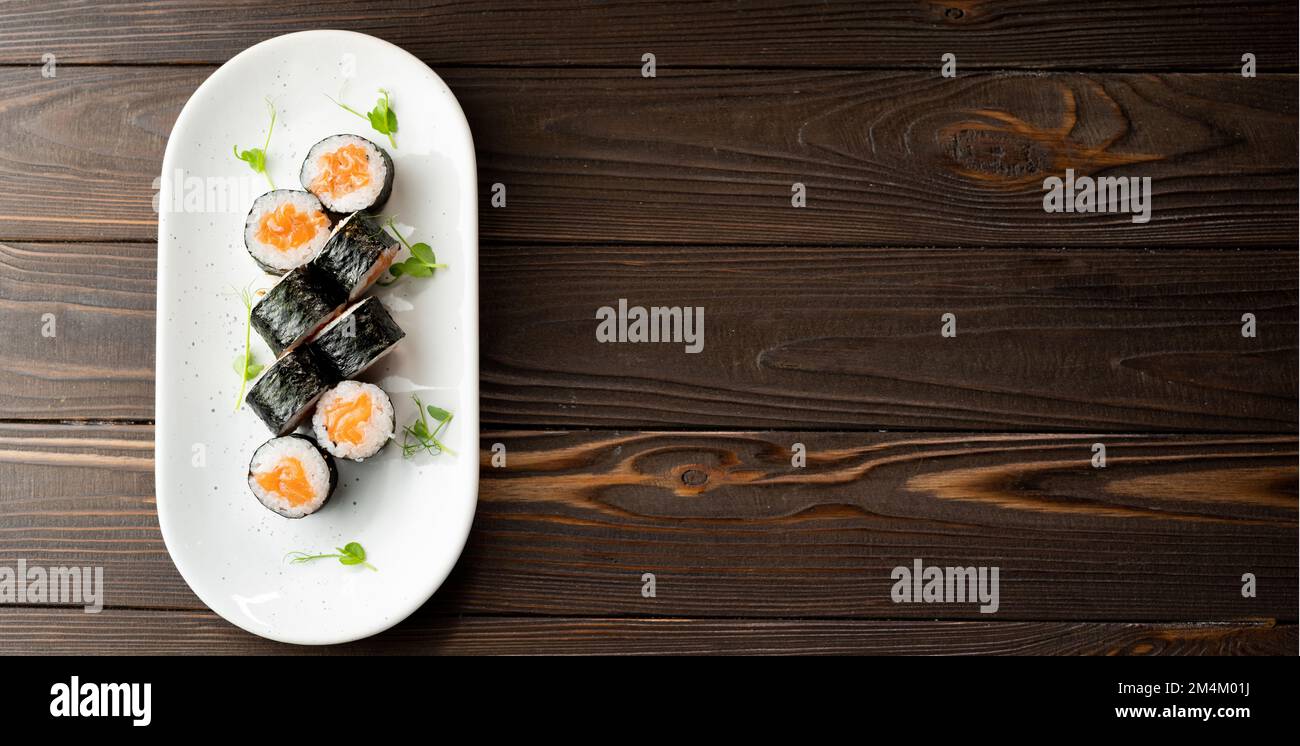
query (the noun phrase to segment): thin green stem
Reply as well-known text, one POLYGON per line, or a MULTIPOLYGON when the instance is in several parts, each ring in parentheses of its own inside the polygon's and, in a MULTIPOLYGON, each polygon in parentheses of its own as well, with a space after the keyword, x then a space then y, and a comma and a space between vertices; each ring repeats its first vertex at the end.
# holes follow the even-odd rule
POLYGON ((363 119, 367 119, 367 117, 354 109, 338 100, 331 97, 327 94, 323 94, 339 107, 363 119))
POLYGON ((271 114, 271 121, 268 130, 263 149, 264 153, 268 151, 271 137, 276 120, 276 111, 269 97, 265 99, 271 114))
POLYGON ((265 100, 271 115, 271 119, 263 149, 263 172, 272 191, 276 188, 272 178, 269 173, 268 161, 269 159, 269 144, 276 121, 276 111, 269 97, 265 100))
POLYGON ((411 245, 396 227, 393 218, 389 217, 387 220, 387 224, 394 234, 409 252, 411 249, 411 245))
POLYGON ((318 559, 329 558, 341 558, 343 555, 335 554, 322 554, 312 555, 299 551, 295 551, 286 555, 286 557, 293 556, 292 563, 301 564, 318 559))
POLYGON ((388 138, 392 147, 397 150, 395 138, 391 130, 387 129, 388 119, 388 115, 391 110, 391 105, 389 92, 384 89, 380 89, 384 99, 384 109, 383 111, 386 125, 384 133, 388 138))
POLYGON ((234 409, 237 412, 243 400, 248 378, 248 368, 252 360, 251 351, 251 320, 252 300, 250 290, 246 287, 240 294, 241 299, 244 304, 246 311, 245 350, 243 364, 240 371, 241 384, 234 409))

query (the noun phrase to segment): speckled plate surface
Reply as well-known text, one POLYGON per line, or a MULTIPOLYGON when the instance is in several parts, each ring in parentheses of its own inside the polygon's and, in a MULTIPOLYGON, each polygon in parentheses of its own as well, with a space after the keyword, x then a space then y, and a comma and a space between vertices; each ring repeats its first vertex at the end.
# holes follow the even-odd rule
MULTIPOLYGON (((188 585, 213 611, 250 632, 272 639, 301 644, 334 644, 375 634, 406 618, 436 591, 457 561, 472 523, 478 487, 477 188, 473 143, 465 118, 453 94, 436 74, 412 55, 382 40, 349 31, 308 31, 266 40, 231 59, 202 84, 182 110, 167 144, 159 197, 156 422, 156 489, 160 523, 168 550, 188 585), (250 455, 270 434, 247 407, 234 408, 240 383, 232 362, 243 351, 243 310, 235 289, 269 287, 274 278, 260 272, 242 246, 242 225, 253 198, 269 188, 264 177, 233 156, 231 150, 262 146, 268 122, 267 96, 279 114, 268 150, 268 171, 278 188, 299 188, 297 173, 308 147, 327 135, 348 132, 368 137, 390 151, 397 170, 393 193, 384 210, 410 238, 428 242, 449 267, 430 279, 408 279, 376 292, 408 335, 395 351, 362 377, 383 387, 394 400, 400 427, 416 416, 412 393, 456 415, 443 441, 457 454, 404 458, 397 442, 363 463, 340 462, 340 483, 329 504, 315 515, 292 521, 269 512, 251 495, 245 482, 250 455), (388 90, 399 122, 395 149, 365 121, 338 108, 328 97, 340 97, 362 113, 373 107, 380 87, 388 90), (378 572, 324 560, 300 566, 285 562, 288 551, 330 552, 349 541, 361 542, 378 572)), ((273 358, 254 333, 254 349, 261 363, 273 358)))

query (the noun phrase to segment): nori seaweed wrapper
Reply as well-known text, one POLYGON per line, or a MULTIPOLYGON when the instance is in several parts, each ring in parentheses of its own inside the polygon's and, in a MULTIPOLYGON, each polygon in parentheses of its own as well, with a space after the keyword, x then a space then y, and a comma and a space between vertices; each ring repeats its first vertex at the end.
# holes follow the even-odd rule
POLYGON ((310 346, 303 346, 291 352, 270 366, 251 387, 245 401, 274 434, 283 435, 297 427, 302 418, 323 392, 338 381, 331 366, 325 364, 310 346))
POLYGON ((291 270, 252 307, 251 323, 276 356, 280 356, 285 350, 293 347, 333 318, 347 301, 347 293, 331 277, 308 264, 291 270))
POLYGON ((309 346, 318 356, 322 365, 329 366, 340 380, 353 378, 364 370, 383 353, 406 335, 377 298, 369 297, 355 305, 341 316, 339 320, 320 334, 309 346), (352 324, 347 320, 352 316, 352 324))
POLYGON ((398 250, 398 241, 378 224, 370 215, 358 212, 347 217, 340 223, 317 257, 309 263, 329 276, 354 299, 364 292, 379 276, 369 277, 376 265, 384 262, 386 254, 388 263, 398 250))

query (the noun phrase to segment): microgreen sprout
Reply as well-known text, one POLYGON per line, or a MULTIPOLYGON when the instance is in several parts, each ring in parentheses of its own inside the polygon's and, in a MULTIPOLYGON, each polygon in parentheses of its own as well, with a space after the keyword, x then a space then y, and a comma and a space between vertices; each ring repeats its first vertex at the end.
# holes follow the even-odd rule
POLYGON ((382 134, 386 135, 392 147, 397 148, 394 136, 398 129, 397 115, 391 106, 390 95, 386 89, 378 89, 381 95, 373 109, 365 114, 332 97, 326 96, 341 108, 361 118, 369 121, 373 129, 382 134))
POLYGON ((343 565, 350 566, 360 565, 374 571, 378 569, 366 561, 366 552, 360 544, 354 541, 347 544, 341 548, 336 548, 337 553, 330 553, 312 554, 300 551, 289 552, 286 556, 292 564, 304 564, 318 559, 335 558, 343 565))
POLYGON ((255 172, 264 174, 272 190, 276 188, 266 168, 267 151, 276 119, 276 111, 269 97, 265 99, 271 118, 263 148, 256 148, 240 151, 237 146, 232 146, 233 151, 236 158, 247 163, 251 169, 255 172))
POLYGON ((240 376, 241 382, 235 405, 236 412, 243 400, 247 382, 256 377, 266 367, 257 363, 251 349, 251 315, 254 294, 250 285, 241 290, 232 290, 233 294, 239 297, 244 306, 246 319, 244 352, 236 356, 232 364, 234 371, 240 376))
POLYGON ((389 217, 387 224, 391 231, 408 250, 411 255, 401 262, 395 263, 388 268, 392 279, 380 280, 379 285, 388 286, 394 284, 401 276, 409 276, 419 278, 431 277, 436 269, 446 269, 448 265, 437 262, 436 256, 429 244, 422 242, 411 244, 398 230, 393 220, 389 217))
POLYGON ((418 396, 411 395, 417 406, 418 418, 410 425, 403 428, 403 437, 402 448, 404 457, 409 457, 421 451, 436 455, 444 451, 456 455, 454 451, 441 442, 440 437, 451 423, 453 416, 450 412, 432 405, 424 406, 418 396), (432 417, 437 424, 430 428, 428 417, 432 417))

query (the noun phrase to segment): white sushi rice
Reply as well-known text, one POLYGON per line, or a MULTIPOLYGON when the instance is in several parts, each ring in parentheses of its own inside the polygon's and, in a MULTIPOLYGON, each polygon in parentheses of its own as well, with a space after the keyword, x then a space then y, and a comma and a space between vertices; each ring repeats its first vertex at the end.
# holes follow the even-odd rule
POLYGON ((281 249, 271 244, 261 242, 257 237, 264 216, 277 210, 285 203, 290 203, 301 213, 319 212, 324 215, 322 203, 308 192, 293 190, 277 190, 263 195, 255 201, 245 224, 245 243, 249 251, 258 261, 279 271, 286 271, 305 264, 318 255, 331 235, 331 229, 327 221, 310 240, 297 247, 281 249))
POLYGON ((328 391, 319 399, 312 422, 315 435, 322 447, 336 457, 359 461, 376 454, 394 434, 395 428, 394 410, 390 399, 384 391, 375 385, 348 379, 328 391), (364 393, 369 396, 371 407, 370 417, 359 426, 361 433, 361 442, 357 444, 346 442, 335 442, 327 431, 325 413, 334 403, 353 401, 364 393))
POLYGON ((311 442, 301 437, 284 436, 271 439, 258 448, 253 457, 249 467, 248 484, 255 496, 268 508, 286 517, 299 518, 317 511, 329 496, 331 472, 325 458, 311 442), (312 488, 313 498, 303 503, 295 504, 277 492, 265 490, 257 480, 257 476, 276 469, 283 458, 296 458, 301 464, 307 481, 312 488))
POLYGON ((321 157, 333 153, 343 147, 351 144, 359 146, 366 152, 369 180, 367 184, 346 194, 340 195, 315 194, 329 210, 338 213, 351 213, 371 207, 376 201, 389 177, 387 163, 378 147, 365 138, 352 135, 338 135, 323 140, 310 150, 301 171, 302 183, 310 189, 322 172, 321 157))

